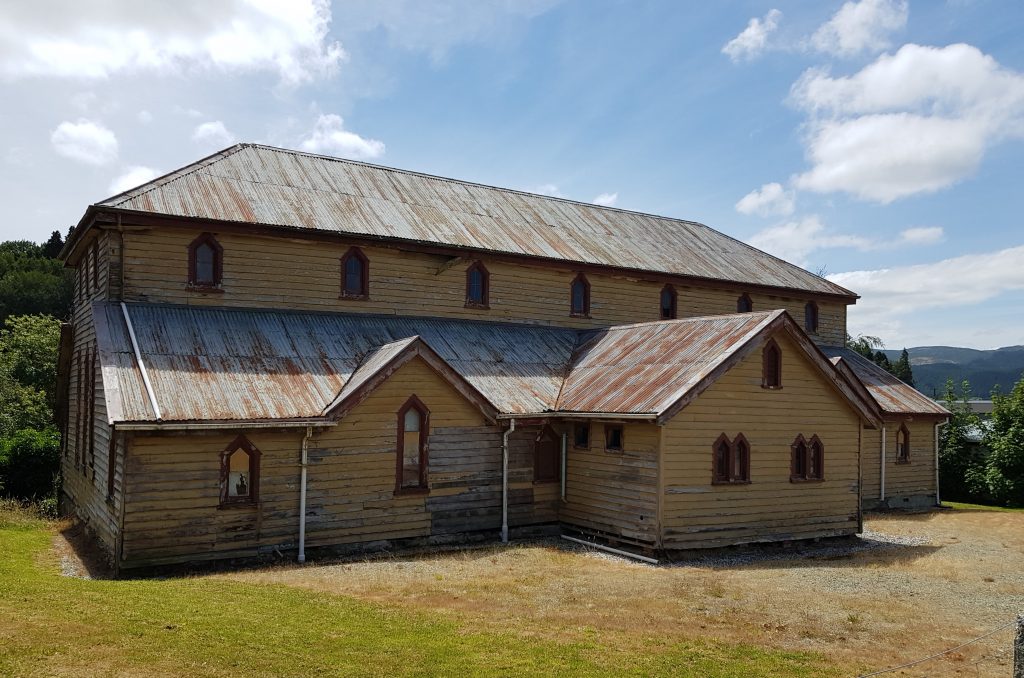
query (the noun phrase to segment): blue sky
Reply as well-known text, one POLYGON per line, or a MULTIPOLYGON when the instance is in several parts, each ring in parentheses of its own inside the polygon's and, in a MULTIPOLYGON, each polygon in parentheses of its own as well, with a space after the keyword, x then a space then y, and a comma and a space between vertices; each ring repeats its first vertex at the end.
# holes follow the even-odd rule
POLYGON ((985 348, 1024 343, 1024 190, 1024 3, 1014 0, 684 3, 582 0, 427 1, 187 0, 164 4, 109 0, 94 3, 36 2, 0 9, 0 193, 13 216, 0 225, 0 238, 43 239, 77 221, 88 204, 238 141, 256 141, 699 221, 829 277, 863 295, 850 314, 850 331, 881 336, 889 347, 947 344, 985 348))

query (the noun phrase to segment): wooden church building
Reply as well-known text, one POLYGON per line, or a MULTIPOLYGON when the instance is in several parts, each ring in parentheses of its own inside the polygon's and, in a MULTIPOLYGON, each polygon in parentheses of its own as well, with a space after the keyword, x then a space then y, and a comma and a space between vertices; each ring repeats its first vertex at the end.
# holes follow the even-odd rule
POLYGON ((65 498, 105 547, 119 569, 283 553, 329 552, 521 535, 556 528, 651 552, 855 534, 861 527, 862 507, 928 505, 937 502, 934 434, 947 412, 845 349, 846 311, 856 294, 700 224, 258 145, 240 144, 88 208, 61 255, 76 274, 73 318, 63 331, 60 357, 65 498))

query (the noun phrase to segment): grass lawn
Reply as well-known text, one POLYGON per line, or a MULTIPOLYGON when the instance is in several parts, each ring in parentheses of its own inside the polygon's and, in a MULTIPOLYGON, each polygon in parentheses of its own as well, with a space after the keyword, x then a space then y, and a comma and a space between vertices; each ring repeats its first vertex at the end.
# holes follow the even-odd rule
POLYGON ((944 501, 940 503, 943 508, 949 508, 964 511, 983 511, 1006 512, 1024 512, 1024 508, 1014 508, 966 503, 944 501))
POLYGON ((0 675, 22 676, 83 675, 200 676, 361 675, 541 675, 806 676, 837 675, 841 672, 818 653, 780 651, 749 645, 647 637, 641 652, 605 642, 598 629, 581 628, 583 640, 569 642, 532 638, 521 633, 469 630, 429 614, 286 585, 236 581, 212 576, 120 581, 90 580, 62 576, 52 545, 56 527, 20 512, 0 509, 0 675))

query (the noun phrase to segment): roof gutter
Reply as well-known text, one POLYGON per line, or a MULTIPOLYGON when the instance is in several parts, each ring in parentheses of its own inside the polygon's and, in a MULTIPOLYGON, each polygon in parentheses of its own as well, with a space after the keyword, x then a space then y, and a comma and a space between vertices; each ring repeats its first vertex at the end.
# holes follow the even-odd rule
POLYGON ((325 419, 282 419, 280 420, 246 421, 247 420, 198 422, 114 422, 113 427, 118 430, 131 431, 191 431, 214 430, 262 429, 305 428, 310 426, 325 427, 334 427, 338 422, 325 419))
POLYGON ((496 420, 552 418, 567 419, 581 419, 626 420, 657 421, 658 414, 640 413, 581 412, 564 411, 560 412, 523 413, 511 414, 500 414, 496 415, 496 420))

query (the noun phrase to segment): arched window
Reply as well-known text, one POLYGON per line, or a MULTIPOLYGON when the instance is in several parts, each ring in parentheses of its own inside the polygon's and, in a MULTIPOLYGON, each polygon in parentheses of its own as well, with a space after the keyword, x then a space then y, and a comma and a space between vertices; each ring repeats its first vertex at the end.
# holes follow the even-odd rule
POLYGON ((536 438, 534 454, 534 482, 551 482, 560 480, 560 464, 561 451, 560 436, 549 426, 544 426, 536 438))
POLYGON ((781 350, 777 344, 773 339, 769 339, 763 350, 763 364, 762 387, 769 389, 777 389, 782 387, 781 381, 782 359, 781 350))
POLYGON ((809 333, 815 333, 818 331, 819 319, 819 310, 817 304, 814 302, 808 302, 805 306, 805 330, 809 333))
POLYGON ((470 265, 467 270, 466 277, 466 302, 466 307, 489 308, 489 273, 483 264, 478 261, 470 265))
POLYGON ((396 474, 396 492, 408 491, 427 490, 427 437, 429 433, 429 409, 413 394, 397 413, 397 451, 396 474))
POLYGON ((221 452, 221 505, 256 503, 258 497, 260 452, 245 436, 239 435, 221 452))
POLYGON ((341 259, 342 285, 342 298, 363 299, 368 298, 369 278, 369 260, 359 247, 351 247, 341 259))
POLYGON ((585 275, 580 272, 572 282, 570 290, 571 306, 571 315, 581 317, 589 317, 590 313, 590 284, 585 275))
POLYGON ((743 434, 739 433, 731 442, 723 432, 713 445, 713 483, 717 484, 730 483, 750 483, 750 445, 743 434))
POLYGON ((660 296, 660 318, 664 320, 677 318, 677 292, 671 284, 666 284, 661 291, 660 296))
POLYGON ((813 435, 809 443, 800 433, 791 446, 791 481, 823 480, 824 451, 823 444, 817 435, 813 435))
POLYGON ((197 287, 216 287, 222 284, 223 259, 223 248, 212 234, 204 233, 191 242, 188 248, 188 281, 190 285, 197 287))
POLYGON ((897 431, 896 440, 896 463, 909 463, 910 459, 910 452, 909 431, 904 422, 897 431))
POLYGON ((747 293, 743 293, 737 300, 737 312, 743 313, 746 312, 751 312, 753 309, 753 304, 751 298, 747 293))

